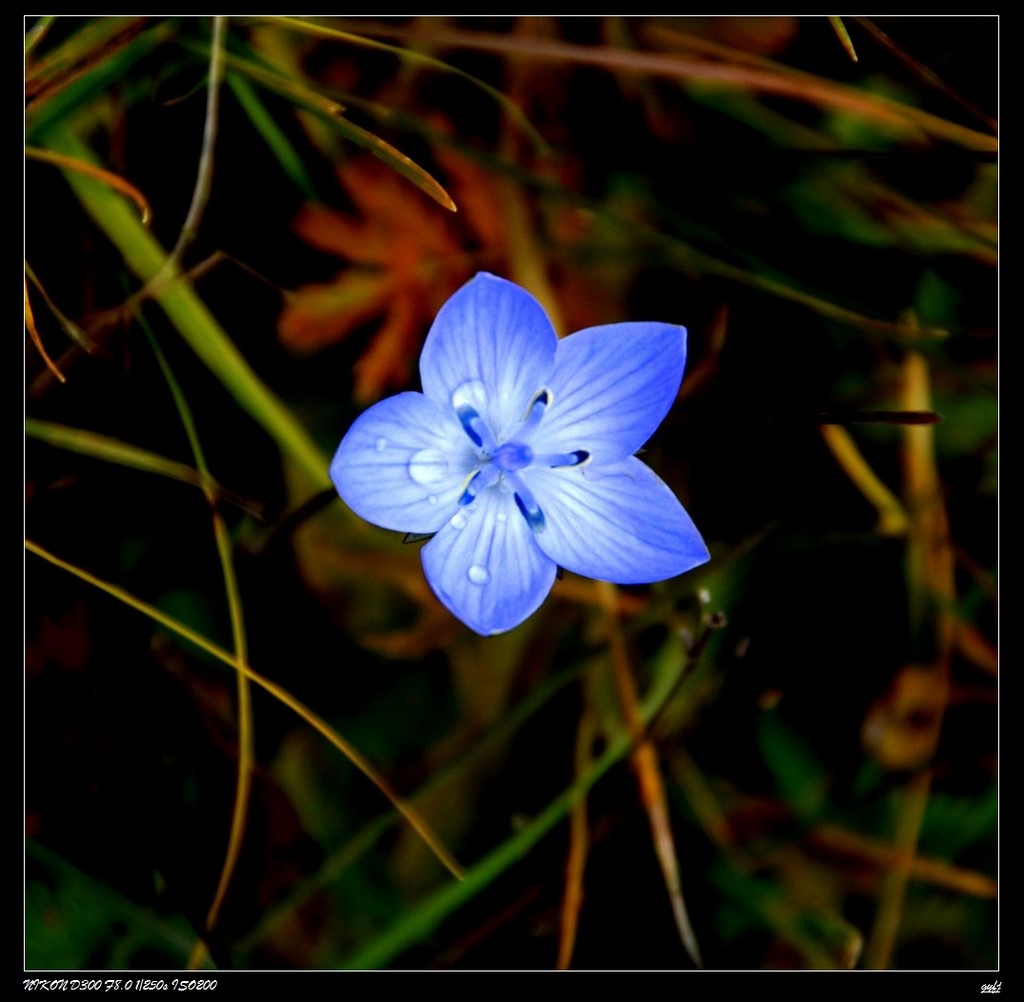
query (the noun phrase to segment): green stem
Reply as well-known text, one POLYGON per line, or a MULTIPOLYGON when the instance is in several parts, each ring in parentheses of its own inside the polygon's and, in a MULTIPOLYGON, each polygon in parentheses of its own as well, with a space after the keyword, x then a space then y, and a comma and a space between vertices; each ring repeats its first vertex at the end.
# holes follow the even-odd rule
MULTIPOLYGON (((286 456, 298 467, 311 491, 329 487, 328 460, 289 409, 259 378, 199 297, 188 280, 176 268, 167 282, 152 290, 152 296, 193 350, 221 382, 243 410, 265 429, 286 456)), ((168 253, 139 221, 133 208, 108 188, 77 172, 65 172, 66 179, 87 212, 123 255, 128 266, 144 283, 150 281, 164 265, 168 253)), ((96 157, 65 123, 57 123, 45 133, 45 143, 50 148, 82 161, 95 163, 96 157)))

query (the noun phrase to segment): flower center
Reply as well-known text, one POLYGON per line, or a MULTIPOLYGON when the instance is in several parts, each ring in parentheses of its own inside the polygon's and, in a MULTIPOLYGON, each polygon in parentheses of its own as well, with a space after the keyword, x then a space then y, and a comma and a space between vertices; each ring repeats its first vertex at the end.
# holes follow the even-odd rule
POLYGON ((530 465, 533 459, 533 451, 528 444, 515 442, 508 442, 498 447, 491 457, 491 462, 502 470, 510 472, 525 468, 530 465))
POLYGON ((552 400, 551 392, 545 387, 536 392, 521 423, 506 441, 499 443, 480 413, 483 405, 482 384, 475 380, 456 390, 451 400, 461 425, 477 451, 478 463, 468 477, 459 501, 462 506, 470 505, 485 489, 502 484, 512 491, 518 509, 534 532, 543 531, 545 524, 543 512, 520 473, 531 466, 552 468, 578 466, 590 459, 590 453, 584 449, 562 454, 535 454, 528 440, 540 423, 552 400))

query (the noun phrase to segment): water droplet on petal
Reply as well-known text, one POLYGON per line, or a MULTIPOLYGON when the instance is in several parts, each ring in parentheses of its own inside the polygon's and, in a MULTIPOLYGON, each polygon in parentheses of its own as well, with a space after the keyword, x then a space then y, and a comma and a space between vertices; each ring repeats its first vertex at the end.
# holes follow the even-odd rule
POLYGON ((458 512, 451 518, 450 523, 455 530, 460 530, 466 526, 467 520, 462 512, 458 512))
POLYGON ((438 499, 436 495, 430 495, 428 498, 428 503, 431 505, 435 505, 438 503, 438 499))
POLYGON ((468 406, 479 414, 483 412, 487 402, 486 388, 481 380, 470 380, 461 384, 453 391, 451 399, 453 408, 457 411, 460 407, 468 406))
POLYGON ((505 523, 507 520, 507 516, 505 512, 500 512, 496 514, 496 518, 497 522, 501 523, 505 523))
POLYGON ((479 565, 471 565, 468 571, 468 576, 471 582, 478 585, 484 585, 488 583, 490 579, 490 574, 487 569, 479 565))
POLYGON ((386 449, 387 445, 387 440, 383 437, 376 439, 375 448, 378 453, 382 452, 386 449))
POLYGON ((409 461, 408 470, 410 477, 416 482, 423 485, 435 484, 445 479, 448 474, 448 461, 444 454, 435 449, 422 449, 413 454, 409 461))

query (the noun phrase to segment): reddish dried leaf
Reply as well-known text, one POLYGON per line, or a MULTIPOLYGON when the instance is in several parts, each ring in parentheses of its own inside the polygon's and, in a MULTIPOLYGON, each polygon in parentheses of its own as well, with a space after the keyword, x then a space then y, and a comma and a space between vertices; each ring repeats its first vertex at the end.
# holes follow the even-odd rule
POLYGON ((357 402, 365 404, 381 396, 384 390, 408 385, 411 368, 418 352, 422 297, 415 286, 397 289, 389 304, 386 323, 377 331, 368 349, 355 365, 356 378, 354 395, 357 402))
POLYGON ((299 354, 310 354, 345 337, 362 324, 366 323, 387 307, 392 291, 389 276, 371 272, 353 270, 342 273, 332 284, 305 286, 297 291, 279 318, 279 334, 283 343, 299 354))

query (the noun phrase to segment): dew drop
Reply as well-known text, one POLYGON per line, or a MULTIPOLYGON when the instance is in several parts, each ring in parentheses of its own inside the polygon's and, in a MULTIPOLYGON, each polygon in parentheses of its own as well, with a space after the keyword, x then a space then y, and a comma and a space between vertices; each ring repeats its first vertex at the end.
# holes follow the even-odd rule
POLYGON ((471 582, 478 585, 484 585, 488 583, 490 579, 490 574, 487 569, 479 565, 471 565, 468 570, 468 576, 471 582))
POLYGON ((462 512, 458 512, 451 518, 450 523, 455 530, 460 530, 466 526, 467 520, 462 512))
POLYGON ((507 516, 504 512, 500 512, 496 514, 496 518, 497 522, 501 523, 505 523, 507 520, 507 516))
POLYGON ((435 449, 422 449, 413 454, 409 461, 408 470, 411 479, 422 485, 436 484, 445 479, 448 473, 448 463, 445 455, 435 449))
POLYGON ((469 380, 459 385, 452 393, 451 400, 453 408, 457 410, 461 407, 468 406, 479 414, 482 412, 487 402, 486 389, 482 381, 478 380, 469 380))
POLYGON ((428 503, 431 505, 435 505, 438 503, 438 499, 436 495, 430 495, 428 498, 428 503))
POLYGON ((376 452, 381 453, 386 449, 387 445, 387 440, 383 437, 381 437, 376 440, 375 446, 376 452))

